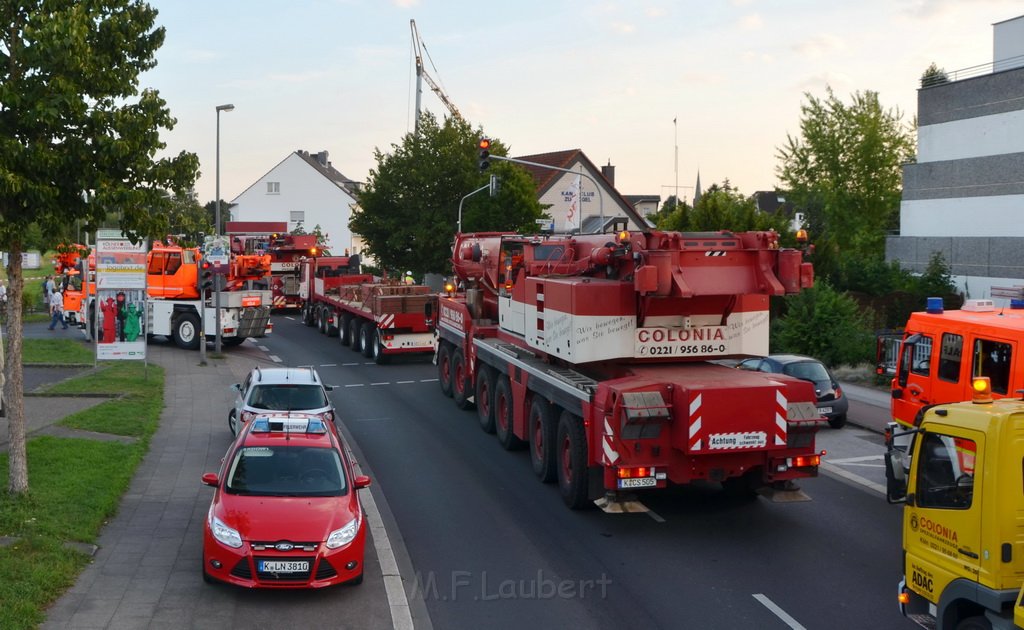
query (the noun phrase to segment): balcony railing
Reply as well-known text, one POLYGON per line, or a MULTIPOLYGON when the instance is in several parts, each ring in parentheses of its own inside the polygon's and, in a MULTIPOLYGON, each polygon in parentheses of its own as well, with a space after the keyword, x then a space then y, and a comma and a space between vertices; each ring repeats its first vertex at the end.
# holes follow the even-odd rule
POLYGON ((989 74, 1020 67, 1024 67, 1024 54, 1005 59, 969 67, 949 72, 942 71, 922 77, 921 82, 921 88, 931 87, 982 75, 989 74))

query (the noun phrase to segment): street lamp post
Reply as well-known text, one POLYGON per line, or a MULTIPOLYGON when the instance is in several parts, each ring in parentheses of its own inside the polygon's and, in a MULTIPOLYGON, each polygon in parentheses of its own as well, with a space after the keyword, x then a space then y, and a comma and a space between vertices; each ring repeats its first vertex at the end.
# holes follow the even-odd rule
MULTIPOLYGON (((216 160, 215 175, 216 185, 215 208, 215 234, 219 240, 221 233, 221 215, 220 206, 221 202, 220 181, 220 112, 225 111, 231 112, 234 108, 233 104, 216 105, 216 160)), ((221 300, 221 274, 217 273, 214 280, 215 294, 215 352, 220 353, 222 349, 221 318, 220 314, 221 300)), ((203 342, 205 345, 205 329, 203 342)))

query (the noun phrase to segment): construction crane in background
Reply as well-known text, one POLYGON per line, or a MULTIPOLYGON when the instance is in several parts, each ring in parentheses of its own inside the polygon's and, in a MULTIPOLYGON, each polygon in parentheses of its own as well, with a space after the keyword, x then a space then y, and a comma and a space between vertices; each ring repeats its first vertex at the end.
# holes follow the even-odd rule
MULTIPOLYGON (((414 131, 418 135, 422 95, 422 83, 424 79, 450 112, 455 119, 464 120, 458 109, 442 89, 426 71, 423 60, 424 52, 429 60, 429 53, 419 35, 415 20, 411 19, 410 24, 417 76, 416 88, 415 121, 414 131)), ((436 69, 431 58, 431 64, 436 73, 436 69)))

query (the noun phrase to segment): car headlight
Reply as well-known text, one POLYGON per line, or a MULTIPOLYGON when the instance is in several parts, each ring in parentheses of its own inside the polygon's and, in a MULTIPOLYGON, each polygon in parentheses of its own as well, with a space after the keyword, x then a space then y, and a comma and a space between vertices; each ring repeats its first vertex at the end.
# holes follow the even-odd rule
POLYGON ((329 536, 325 544, 328 549, 335 549, 351 542, 355 537, 358 531, 360 519, 357 517, 341 528, 332 532, 329 536))
POLYGON ((218 518, 212 515, 212 509, 209 515, 209 525, 214 538, 223 544, 233 548, 238 548, 242 546, 242 540, 238 531, 229 527, 218 518))

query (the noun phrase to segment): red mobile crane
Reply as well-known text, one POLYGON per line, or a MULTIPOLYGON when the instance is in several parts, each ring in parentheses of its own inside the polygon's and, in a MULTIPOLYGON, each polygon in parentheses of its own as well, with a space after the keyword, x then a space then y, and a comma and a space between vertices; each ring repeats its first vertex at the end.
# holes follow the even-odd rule
POLYGON ((303 300, 299 293, 299 284, 296 272, 301 259, 331 255, 328 251, 319 246, 316 235, 271 234, 267 251, 271 258, 270 288, 273 293, 273 309, 298 309, 303 307, 303 300))
POLYGON ((780 248, 775 232, 716 233, 624 232, 613 234, 530 236, 505 233, 456 234, 453 252, 454 272, 461 289, 439 297, 437 365, 441 390, 464 409, 475 403, 480 425, 509 450, 528 444, 534 471, 543 482, 557 481, 565 503, 576 510, 594 499, 606 512, 643 509, 627 492, 703 480, 718 481, 743 492, 758 491, 780 501, 803 497, 793 480, 816 476, 821 454, 815 450, 815 432, 825 422, 817 412, 812 384, 779 375, 740 371, 708 360, 768 353, 769 296, 796 293, 813 285, 813 269, 799 250, 780 248))

